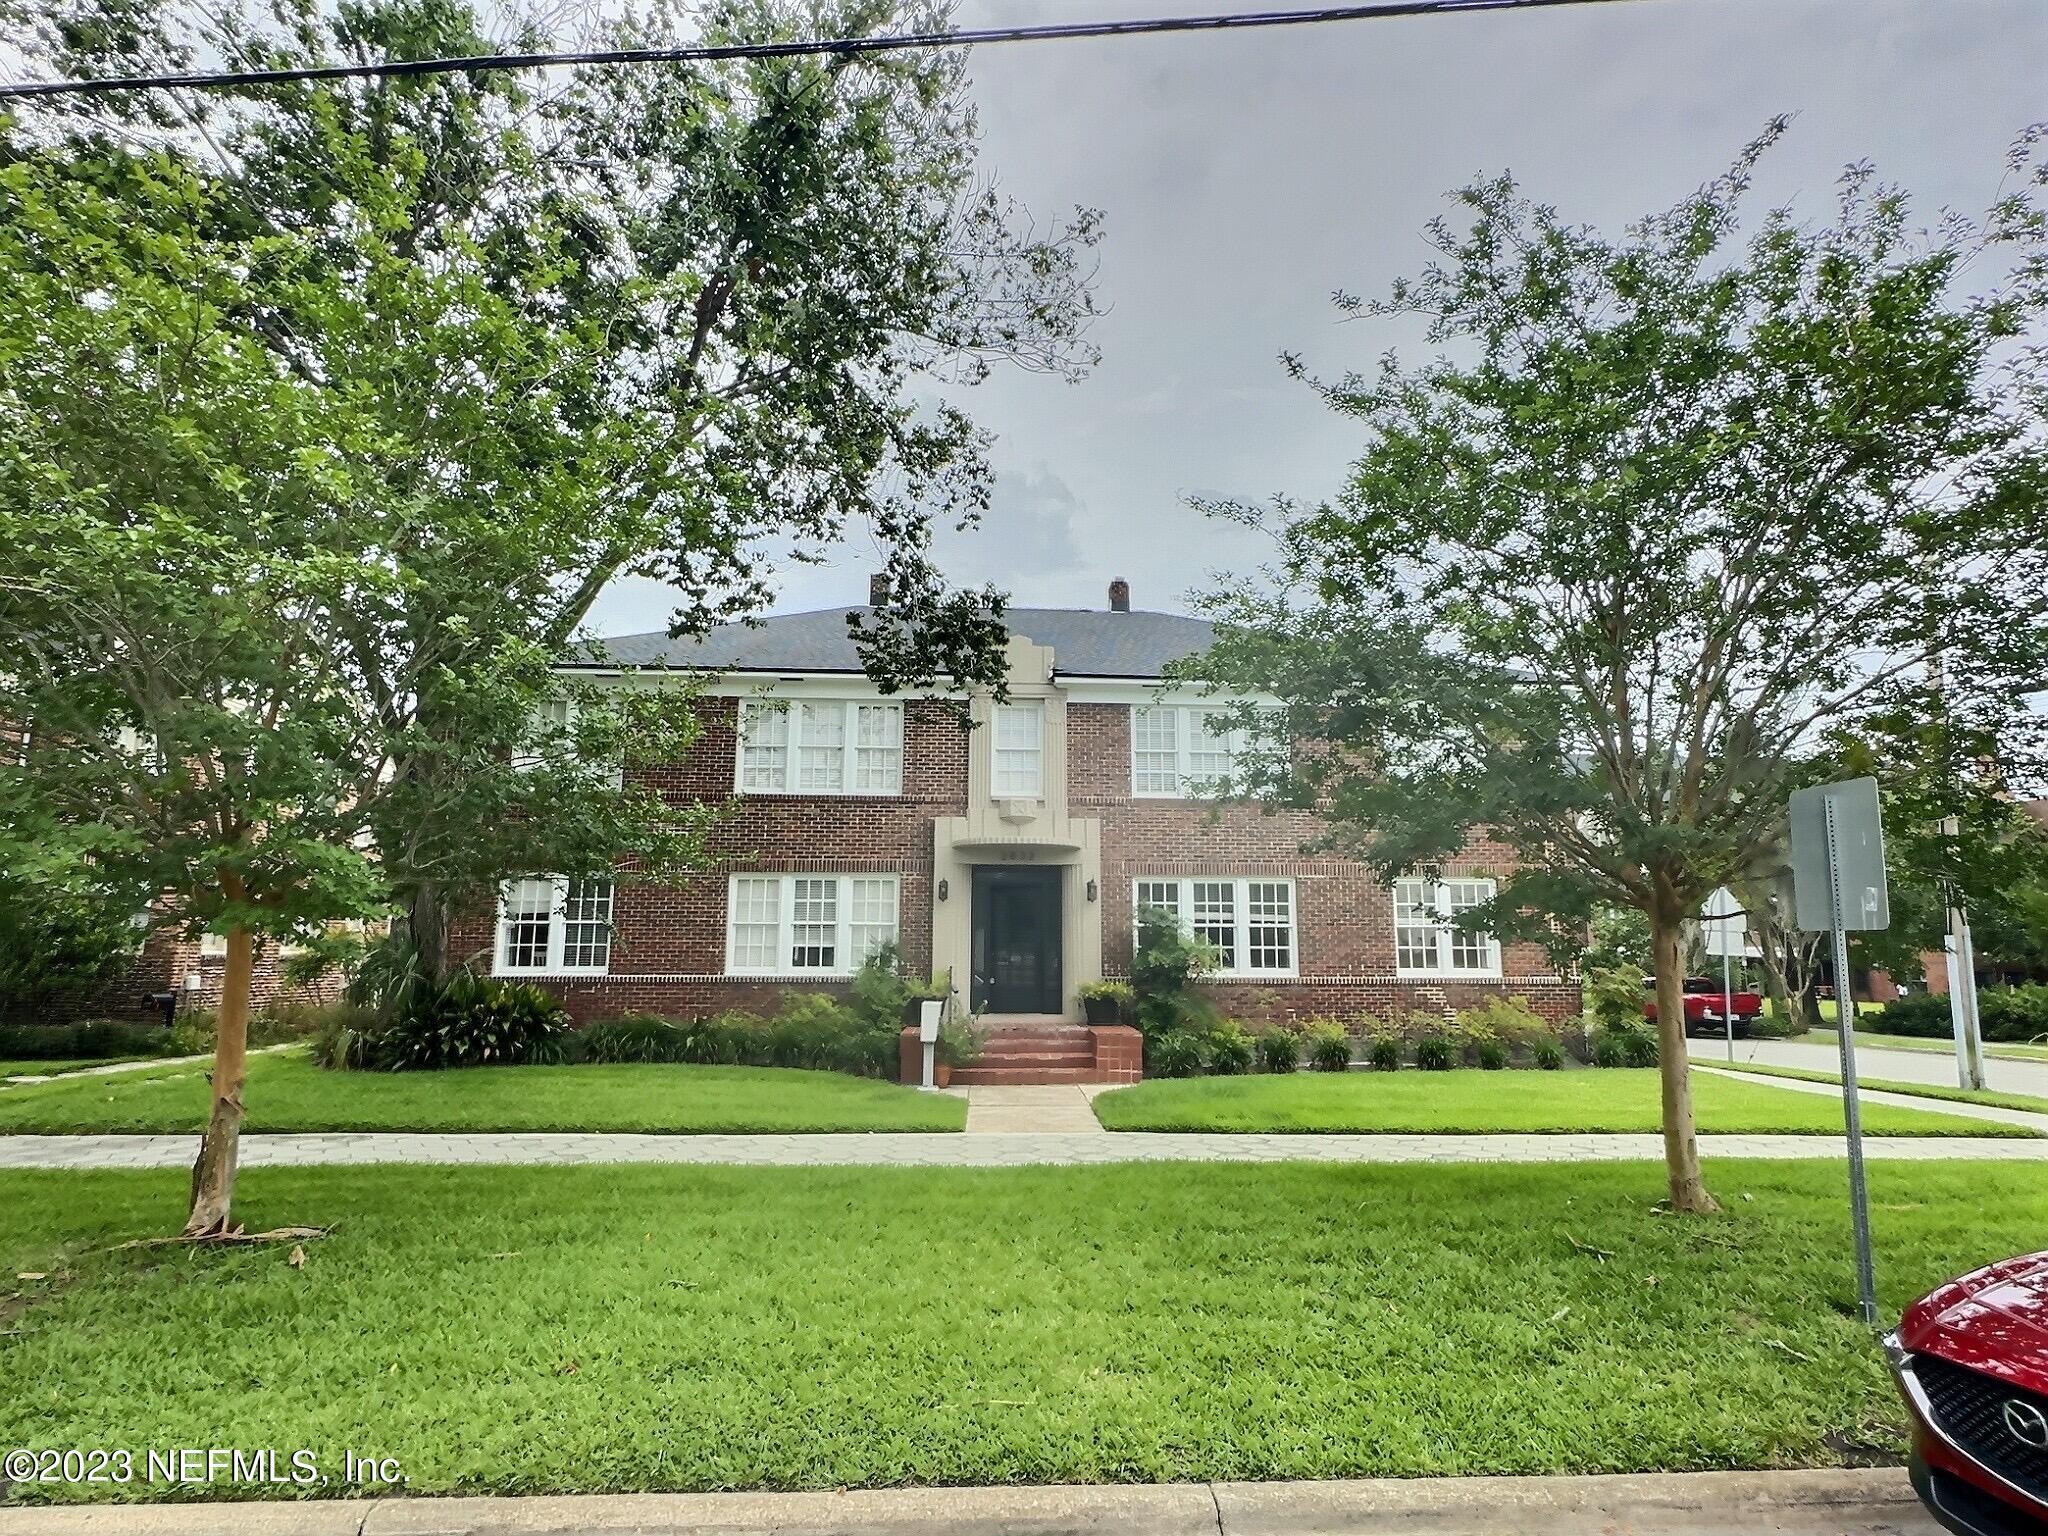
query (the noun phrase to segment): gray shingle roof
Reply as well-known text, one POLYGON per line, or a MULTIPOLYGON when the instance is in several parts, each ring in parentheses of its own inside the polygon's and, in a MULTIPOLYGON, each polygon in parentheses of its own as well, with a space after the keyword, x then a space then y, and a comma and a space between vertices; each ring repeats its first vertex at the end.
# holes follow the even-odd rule
MULTIPOLYGON (((837 608, 768 617, 754 625, 728 624, 700 638, 671 639, 663 630, 602 640, 602 660, 580 646, 564 659, 565 666, 669 667, 725 672, 812 673, 861 671, 846 625, 847 608, 837 608)), ((1064 676, 1145 679, 1161 677, 1165 663, 1208 649, 1214 626, 1195 617, 1157 612, 1072 609, 1011 608, 1005 617, 1012 632, 1053 649, 1056 671, 1064 676)))

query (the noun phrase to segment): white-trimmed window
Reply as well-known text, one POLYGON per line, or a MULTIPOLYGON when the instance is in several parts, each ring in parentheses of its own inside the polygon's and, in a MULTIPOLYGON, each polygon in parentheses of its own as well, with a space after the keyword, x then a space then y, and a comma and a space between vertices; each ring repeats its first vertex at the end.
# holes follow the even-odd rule
POLYGON ((229 948, 226 933, 211 931, 205 931, 200 934, 198 952, 201 958, 224 958, 229 948))
POLYGON ((1455 927, 1456 917, 1493 899, 1497 888, 1494 879, 1474 877, 1427 878, 1411 877, 1393 883, 1396 965, 1398 974, 1498 976, 1502 973, 1500 947, 1493 934, 1455 927))
POLYGON ((1229 976, 1293 976, 1297 969, 1297 910, 1293 880, 1255 877, 1195 877, 1180 879, 1147 877, 1134 882, 1134 914, 1150 906, 1171 913, 1186 930, 1214 945, 1224 958, 1218 974, 1229 976))
POLYGON ((883 945, 896 941, 899 933, 900 878, 895 876, 784 874, 734 874, 729 885, 727 933, 727 971, 739 975, 850 975, 883 945))
POLYGON ((510 881, 501 888, 495 974, 562 972, 602 972, 608 971, 614 891, 611 880, 580 880, 537 875, 510 881))
POLYGON ((1043 747, 1044 709, 1039 703, 996 705, 993 714, 992 791, 997 798, 1037 798, 1043 795, 1043 747))
POLYGON ((1209 793, 1233 776, 1254 744, 1251 732, 1231 724, 1237 706, 1162 705, 1134 706, 1132 710, 1132 793, 1140 797, 1181 797, 1209 793))
POLYGON ((748 699, 741 701, 737 785, 742 793, 781 793, 895 795, 901 792, 903 716, 901 703, 872 701, 748 699))

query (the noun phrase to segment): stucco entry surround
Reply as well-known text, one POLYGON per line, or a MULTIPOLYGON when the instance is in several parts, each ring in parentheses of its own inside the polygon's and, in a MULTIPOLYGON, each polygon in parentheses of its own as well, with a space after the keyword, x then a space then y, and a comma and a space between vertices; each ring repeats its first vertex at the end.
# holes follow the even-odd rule
POLYGON ((1041 794, 1037 798, 999 797, 994 792, 994 700, 984 693, 973 698, 966 814, 933 820, 933 893, 943 888, 948 894, 932 903, 931 955, 934 974, 949 972, 964 997, 972 961, 972 871, 976 865, 1034 865, 1058 867, 1062 872, 1062 1017, 1077 1020, 1083 1016, 1077 988, 1102 976, 1100 819, 1073 817, 1069 813, 1065 691, 1055 683, 1053 649, 1013 634, 1007 645, 1008 703, 1043 709, 1041 794))

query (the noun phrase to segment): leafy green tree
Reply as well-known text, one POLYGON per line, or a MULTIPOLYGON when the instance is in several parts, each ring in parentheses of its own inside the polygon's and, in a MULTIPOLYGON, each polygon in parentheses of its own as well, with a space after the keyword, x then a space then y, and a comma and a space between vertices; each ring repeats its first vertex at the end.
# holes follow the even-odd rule
POLYGON ((1699 1166, 1682 1028, 1680 930, 1708 894, 1772 856, 1788 795, 1824 733, 1892 705, 1938 653, 1954 698, 2008 696, 2040 676, 2048 593, 2041 360, 2021 339, 2048 306, 2041 177, 2029 138, 2014 151, 2015 189, 1979 223, 1948 217, 1931 235, 1915 233, 1905 199, 1858 166, 1844 176, 1838 219, 1816 228, 1770 212, 1743 238, 1741 208, 1756 160, 1783 129, 1775 123, 1721 179, 1616 237, 1569 225, 1503 176, 1459 193, 1460 222, 1432 225, 1433 262, 1381 302, 1343 301, 1347 315, 1421 319, 1437 357, 1318 384, 1324 402, 1359 423, 1367 444, 1333 505, 1215 508, 1271 530, 1280 550, 1270 589, 1243 582, 1209 600, 1225 634, 1199 671, 1223 684, 1278 694, 1300 749, 1249 774, 1248 789, 1324 810, 1332 842, 1391 874, 1453 854, 1481 827, 1517 856, 1495 902, 1464 920, 1514 934, 1584 917, 1603 902, 1644 914, 1656 972, 1668 1192, 1676 1210, 1713 1209, 1699 1166))
POLYGON ((249 261, 278 283, 296 283, 304 244, 288 237, 226 246, 196 236, 210 190, 170 157, 108 158, 90 181, 12 141, 0 178, 0 545, 11 553, 0 587, 0 716, 28 728, 23 758, 0 779, 0 864, 97 877, 155 895, 170 921, 227 934, 227 966, 213 1076, 213 1108, 194 1176, 188 1234, 202 1237, 226 1230, 237 1154, 253 946, 259 936, 371 908, 381 884, 359 841, 364 806, 376 795, 375 754, 358 750, 373 726, 337 675, 320 617, 342 591, 370 580, 330 515, 343 488, 319 448, 336 425, 325 400, 234 321, 250 290, 249 261))
MULTIPOLYGON (((606 586, 620 576, 657 577, 677 591, 679 633, 752 613, 767 603, 778 566, 870 530, 892 581, 888 608, 855 627, 870 674, 889 688, 1000 681, 1002 594, 949 590, 928 556, 934 520, 973 517, 989 492, 985 441, 956 396, 1000 361, 1072 376, 1092 363, 1087 253, 1098 233, 1093 213, 1042 233, 982 179, 962 54, 921 54, 407 78, 109 103, 124 134, 158 137, 230 190, 215 206, 222 239, 307 231, 311 256, 347 279, 343 309, 308 314, 284 294, 248 321, 288 364, 348 398, 361 427, 335 450, 358 484, 379 486, 389 525, 379 537, 397 573, 380 603, 351 610, 350 662, 396 748, 373 829, 413 943, 433 976, 450 971, 449 919, 515 870, 598 873, 635 849, 618 800, 574 773, 651 728, 685 732, 684 702, 582 689, 572 718, 535 728, 553 695, 578 692, 549 673, 606 586)), ((163 7, 141 22, 121 0, 86 0, 44 42, 54 70, 75 73, 216 58, 269 67, 487 51, 483 22, 460 0, 163 7)), ((666 6, 608 21, 594 37, 519 36, 517 44, 770 40, 941 26, 944 6, 876 0, 726 0, 686 15, 666 6)), ((99 121, 51 117, 47 126, 102 154, 99 121)))

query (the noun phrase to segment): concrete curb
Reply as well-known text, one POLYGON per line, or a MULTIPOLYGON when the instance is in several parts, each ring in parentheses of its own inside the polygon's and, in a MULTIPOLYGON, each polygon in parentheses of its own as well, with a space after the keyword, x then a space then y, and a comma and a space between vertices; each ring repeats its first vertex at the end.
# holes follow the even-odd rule
POLYGON ((1920 1508, 1901 1469, 1603 1476, 1399 1479, 1306 1482, 884 1489, 867 1491, 308 1501, 0 1509, 0 1536, 281 1536, 726 1536, 1499 1536, 1737 1536, 1927 1536, 1938 1528, 1920 1508))

